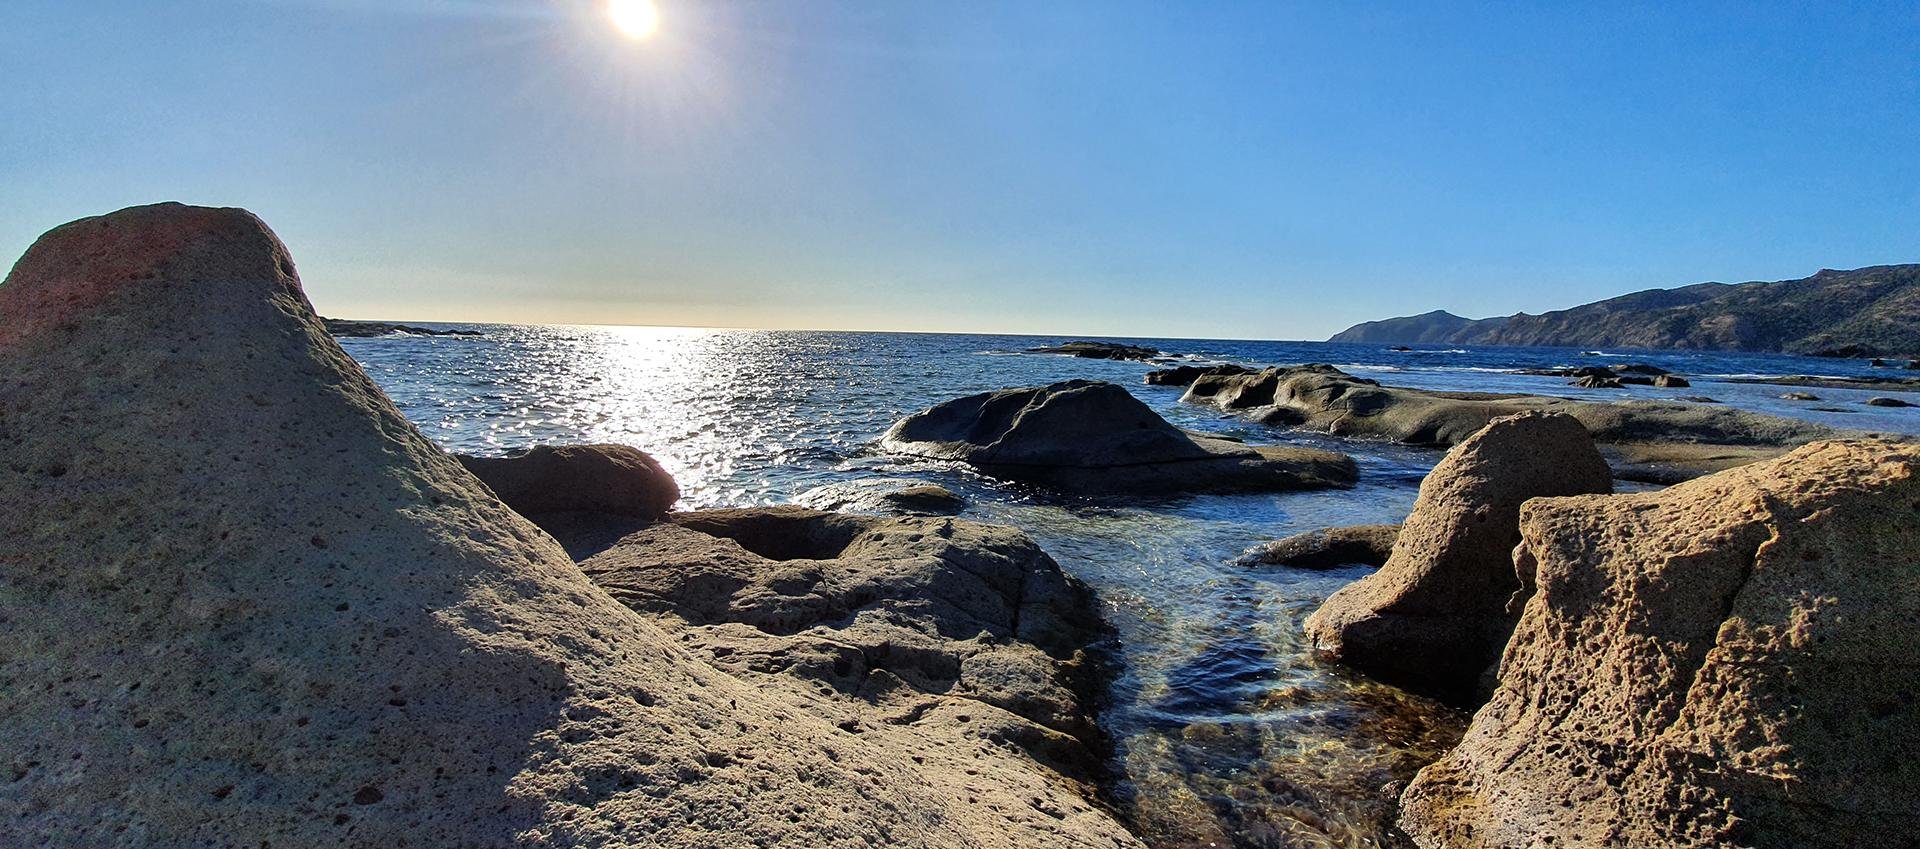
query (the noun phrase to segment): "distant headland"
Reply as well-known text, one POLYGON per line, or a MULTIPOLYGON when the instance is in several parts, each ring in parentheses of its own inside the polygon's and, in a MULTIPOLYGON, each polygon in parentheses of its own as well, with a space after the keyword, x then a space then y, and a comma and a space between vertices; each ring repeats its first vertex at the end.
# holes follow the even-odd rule
POLYGON ((1893 356, 1920 353, 1920 263, 1868 267, 1847 271, 1825 270, 1801 279, 1733 284, 1710 282, 1669 289, 1651 289, 1544 314, 1468 319, 1442 311, 1361 323, 1332 336, 1328 341, 1375 343, 1763 351, 1850 356, 1893 356))

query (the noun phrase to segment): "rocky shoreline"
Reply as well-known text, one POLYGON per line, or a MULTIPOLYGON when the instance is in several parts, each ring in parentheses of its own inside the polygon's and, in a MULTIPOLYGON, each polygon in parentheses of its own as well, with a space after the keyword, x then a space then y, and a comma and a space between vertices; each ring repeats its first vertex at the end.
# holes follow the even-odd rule
MULTIPOLYGON (((676 481, 646 452, 622 445, 546 446, 503 457, 449 456, 404 419, 311 309, 285 246, 251 213, 163 204, 74 222, 45 234, 0 286, 0 577, 0 727, 12 780, 0 785, 0 843, 25 846, 232 845, 1141 847, 1145 819, 1178 816, 1183 800, 1115 804, 1100 713, 1114 634, 1094 593, 1019 530, 930 514, 960 509, 957 494, 909 481, 818 496, 862 514, 790 506, 679 511, 676 481)), ((1148 382, 1187 386, 1184 399, 1283 428, 1447 449, 1403 523, 1284 539, 1249 556, 1250 568, 1380 567, 1331 595, 1303 626, 1323 661, 1475 711, 1464 739, 1418 727, 1354 732, 1419 737, 1424 757, 1375 789, 1415 845, 1435 847, 1902 845, 1920 822, 1920 769, 1904 748, 1920 735, 1914 511, 1920 503, 1920 447, 1754 413, 1682 403, 1614 402, 1389 388, 1328 366, 1175 368, 1148 382), (1660 491, 1612 494, 1637 468, 1698 478, 1660 491)), ((1319 448, 1252 444, 1179 430, 1116 384, 1079 380, 971 395, 901 418, 875 446, 1089 499, 1354 486, 1361 474, 1349 456, 1319 448)), ((1280 781, 1239 790, 1253 806, 1307 791, 1280 781)))

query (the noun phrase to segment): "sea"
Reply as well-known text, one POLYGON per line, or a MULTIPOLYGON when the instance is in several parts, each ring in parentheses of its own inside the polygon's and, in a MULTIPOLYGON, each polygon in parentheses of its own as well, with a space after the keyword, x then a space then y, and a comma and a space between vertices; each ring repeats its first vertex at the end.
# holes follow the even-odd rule
MULTIPOLYGON (((1179 401, 1182 389, 1144 385, 1143 374, 1162 365, 1029 353, 1027 349, 1079 337, 784 331, 638 327, 425 325, 479 331, 479 336, 390 336, 339 340, 415 425, 450 451, 497 455, 540 443, 617 442, 657 456, 681 484, 686 508, 796 503, 832 509, 909 482, 936 482, 967 497, 964 518, 1019 527, 1095 590, 1116 632, 1117 674, 1103 706, 1103 726, 1111 741, 1111 803, 1155 847, 1400 847, 1409 845, 1392 823, 1396 793, 1415 771, 1456 742, 1466 714, 1318 662, 1301 634, 1303 621, 1327 595, 1368 570, 1307 571, 1233 564, 1246 549, 1280 537, 1325 526, 1399 521, 1409 512, 1422 478, 1442 455, 1436 450, 1273 428, 1179 401), (1332 448, 1354 455, 1362 477, 1352 490, 1137 498, 1073 497, 982 477, 957 464, 889 456, 875 449, 876 439, 901 416, 967 394, 1076 378, 1112 380, 1181 427, 1244 439, 1332 448)), ((1729 381, 1771 375, 1856 376, 1902 374, 1861 361, 1746 353, 1419 346, 1403 351, 1372 344, 1114 338, 1166 351, 1172 363, 1330 364, 1389 385, 1437 389, 1544 393, 1589 399, 1713 399, 1726 405, 1868 431, 1920 433, 1920 410, 1865 406, 1877 390, 1811 388, 1819 402, 1782 399, 1794 387, 1729 381), (1648 363, 1689 377, 1692 388, 1587 390, 1516 369, 1648 363)))

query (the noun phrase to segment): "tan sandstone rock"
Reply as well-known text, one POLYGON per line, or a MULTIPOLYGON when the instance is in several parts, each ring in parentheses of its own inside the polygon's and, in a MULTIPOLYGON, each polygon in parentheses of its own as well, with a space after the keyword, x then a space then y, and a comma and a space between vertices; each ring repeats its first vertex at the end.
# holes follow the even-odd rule
MULTIPOLYGON (((0 845, 68 847, 533 846, 1137 846, 1116 821, 1097 814, 1019 819, 976 803, 960 789, 968 778, 810 714, 811 704, 719 671, 589 581, 548 536, 527 523, 412 427, 326 333, 301 291, 288 252, 260 221, 243 211, 156 205, 74 222, 43 235, 0 286, 0 749, 11 772, 0 786, 0 845)), ((1023 778, 1035 805, 1069 811, 1079 794, 1018 754, 980 761, 1023 778)))
POLYGON ((1403 796, 1403 827, 1425 849, 1491 847, 1753 847, 1797 849, 1914 845, 1920 830, 1920 694, 1920 478, 1920 447, 1872 441, 1814 443, 1785 456, 1647 494, 1533 500, 1523 507, 1517 561, 1538 583, 1501 662, 1498 687, 1456 750, 1423 771, 1403 796))
POLYGON ((1335 592, 1305 624, 1319 652, 1390 683, 1456 700, 1470 699, 1483 673, 1497 660, 1514 621, 1507 604, 1521 585, 1512 567, 1511 552, 1518 539, 1518 517, 1522 502, 1539 496, 1611 492, 1611 474, 1587 433, 1577 421, 1564 415, 1526 413, 1498 419, 1450 451, 1423 482, 1416 502, 1383 568, 1335 592))

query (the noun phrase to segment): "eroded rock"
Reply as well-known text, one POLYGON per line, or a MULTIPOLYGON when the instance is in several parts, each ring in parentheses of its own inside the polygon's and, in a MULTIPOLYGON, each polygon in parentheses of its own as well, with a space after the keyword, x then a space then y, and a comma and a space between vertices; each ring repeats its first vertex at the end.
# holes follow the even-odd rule
POLYGON ((1517 566, 1536 584, 1499 669, 1498 686, 1455 751, 1423 770, 1403 796, 1402 825, 1421 847, 1844 847, 1909 845, 1920 830, 1920 764, 1907 749, 1920 735, 1920 597, 1913 551, 1919 548, 1920 448, 1871 440, 1811 444, 1784 456, 1647 494, 1533 499, 1522 508, 1517 566))
POLYGON ((1020 743, 1035 758, 1082 778, 1097 770, 1098 732, 1091 719, 1100 676, 1092 647, 1106 636, 1090 590, 1067 575, 1026 536, 1012 529, 944 518, 892 518, 775 507, 678 513, 580 564, 589 577, 635 610, 660 616, 663 624, 722 669, 752 680, 765 678, 822 704, 816 710, 922 757, 948 761, 945 750, 975 748, 1000 739, 1020 743))
POLYGON ((43 235, 0 287, 0 632, 0 733, 13 774, 0 788, 0 844, 26 846, 493 846, 529 844, 628 847, 888 845, 925 846, 1139 845, 1113 818, 1084 801, 1079 785, 1019 751, 980 743, 916 763, 912 751, 841 726, 801 695, 733 677, 591 583, 554 543, 416 431, 328 335, 302 294, 286 248, 250 213, 166 204, 77 221, 43 235))
POLYGON ((1541 496, 1611 492, 1612 476, 1589 436, 1576 420, 1562 415, 1527 413, 1499 419, 1449 452, 1422 483, 1415 505, 1382 568, 1334 593, 1305 624, 1319 652, 1384 681, 1457 701, 1471 700, 1483 674, 1497 660, 1515 620, 1507 605, 1522 586, 1512 566, 1511 551, 1519 539, 1518 518, 1522 502, 1541 496))

